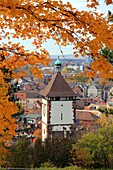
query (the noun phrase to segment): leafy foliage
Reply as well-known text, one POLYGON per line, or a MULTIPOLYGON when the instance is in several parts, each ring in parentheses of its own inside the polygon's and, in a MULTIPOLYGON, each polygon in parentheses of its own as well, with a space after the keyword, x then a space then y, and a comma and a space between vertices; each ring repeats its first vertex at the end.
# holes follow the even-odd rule
MULTIPOLYGON (((64 5, 62 1, 54 1, 46 0, 48 1, 41 0, 35 1, 37 0, 14 0, 16 1, 10 0, 10 4, 8 0, 0 0, 0 12, 1 16, 0 20, 1 34, 0 38, 2 42, 4 42, 4 38, 7 38, 8 43, 2 43, 0 47, 6 57, 6 61, 2 65, 6 65, 6 68, 13 69, 19 69, 27 64, 28 64, 31 69, 31 72, 39 77, 41 73, 37 67, 37 64, 45 65, 50 61, 48 52, 44 49, 42 47, 43 42, 50 38, 54 39, 56 43, 65 46, 69 44, 73 44, 74 53, 77 57, 80 53, 83 57, 87 55, 93 57, 94 61, 91 65, 94 74, 98 70, 103 78, 109 77, 113 77, 111 73, 113 70, 112 65, 108 62, 102 56, 99 52, 99 50, 106 46, 111 49, 113 49, 112 41, 113 37, 112 32, 113 26, 110 22, 109 17, 106 19, 103 14, 99 14, 94 11, 79 11, 75 8, 68 2, 64 5), (26 40, 32 38, 34 47, 36 47, 36 50, 30 51, 25 50, 18 40, 20 41, 20 39, 26 40), (11 43, 12 38, 16 39, 17 43, 11 43)), ((90 7, 95 7, 100 4, 98 0, 92 0, 87 2, 90 3, 90 7)), ((106 0, 107 6, 113 2, 110 0, 106 0)), ((23 74, 22 70, 19 71, 23 74)), ((13 76, 15 75, 13 72, 13 76)))
POLYGON ((71 162, 71 157, 70 153, 71 149, 71 141, 69 140, 68 139, 59 141, 58 139, 53 140, 49 139, 46 139, 43 143, 43 145, 40 139, 39 138, 36 142, 34 149, 34 167, 40 167, 40 165, 46 163, 44 162, 48 162, 55 166, 60 167, 64 167, 70 164, 71 162))
MULTIPOLYGON (((100 53, 103 57, 107 59, 107 61, 113 65, 113 50, 111 50, 107 47, 106 47, 102 49, 101 49, 100 53)), ((109 81, 113 81, 113 79, 111 78, 109 78, 109 81)))
POLYGON ((40 138, 38 138, 34 146, 32 145, 31 144, 28 139, 21 139, 15 142, 10 148, 10 158, 8 154, 6 167, 11 166, 9 167, 24 168, 33 168, 46 167, 63 167, 68 166, 71 162, 71 156, 70 152, 72 148, 71 142, 68 140, 61 140, 63 141, 56 140, 52 141, 49 139, 43 142, 42 141, 40 138))
POLYGON ((111 50, 107 47, 104 48, 100 51, 101 55, 105 57, 109 63, 110 62, 112 65, 113 63, 113 50, 111 50))
POLYGON ((108 110, 107 112, 107 116, 105 112, 102 114, 101 115, 99 121, 98 119, 98 123, 102 126, 100 127, 107 127, 105 126, 109 127, 107 126, 113 126, 113 114, 108 113, 108 110))
POLYGON ((16 126, 15 121, 16 120, 12 119, 12 113, 13 115, 16 111, 17 113, 17 108, 13 102, 9 102, 8 97, 7 95, 6 97, 6 94, 8 91, 7 83, 4 80, 4 75, 0 69, 0 78, 1 76, 0 81, 0 164, 1 166, 5 159, 5 153, 7 152, 7 148, 6 148, 8 145, 12 140, 13 135, 15 135, 15 130, 16 126))
POLYGON ((100 116, 100 120, 99 118, 98 123, 102 126, 100 127, 113 126, 113 108, 107 107, 99 107, 98 109, 102 114, 100 116))
POLYGON ((113 166, 113 131, 113 126, 108 126, 103 128, 97 133, 99 134, 87 134, 83 135, 82 139, 81 140, 76 143, 78 144, 73 145, 73 162, 77 165, 84 167, 91 168, 106 168, 104 169, 111 168, 112 170, 113 166))
MULTIPOLYGON (((1 76, 0 85, 0 89, 1 93, 0 98, 0 126, 1 124, 0 133, 0 148, 1 152, 0 161, 0 166, 5 160, 5 155, 8 150, 7 151, 7 146, 11 144, 11 140, 15 133, 16 126, 14 117, 18 115, 23 113, 23 109, 15 103, 16 99, 15 101, 14 93, 17 92, 17 87, 15 82, 15 84, 11 84, 12 76, 12 70, 7 69, 4 65, 1 69, 0 67, 0 78, 1 76)), ((2 64, 4 62, 5 58, 6 57, 2 54, 0 54, 0 63, 2 64)))
POLYGON ((32 148, 28 139, 21 139, 17 141, 16 141, 14 145, 13 144, 10 150, 10 158, 9 155, 7 156, 7 160, 9 163, 7 166, 15 168, 28 168, 29 166, 29 169, 32 165, 32 148))
POLYGON ((61 73, 62 74, 67 74, 68 72, 67 68, 63 67, 65 68, 62 68, 61 73))
POLYGON ((42 170, 44 167, 47 169, 51 167, 57 167, 57 169, 60 167, 64 167, 69 166, 69 169, 71 169, 70 164, 75 166, 72 169, 76 167, 82 167, 77 169, 87 168, 90 169, 97 168, 101 169, 102 168, 108 169, 109 168, 113 169, 113 126, 110 125, 105 127, 101 128, 97 134, 89 133, 83 135, 81 139, 76 142, 76 143, 72 144, 72 141, 68 140, 69 139, 58 141, 60 140, 54 140, 46 139, 48 140, 42 142, 41 139, 37 139, 37 140, 34 146, 31 145, 27 139, 22 139, 16 142, 10 149, 10 158, 8 153, 8 164, 6 164, 6 166, 22 168, 37 168, 41 167, 42 170))
POLYGON ((69 78, 67 76, 66 80, 69 81, 73 81, 83 83, 87 83, 89 79, 88 77, 78 74, 69 78))

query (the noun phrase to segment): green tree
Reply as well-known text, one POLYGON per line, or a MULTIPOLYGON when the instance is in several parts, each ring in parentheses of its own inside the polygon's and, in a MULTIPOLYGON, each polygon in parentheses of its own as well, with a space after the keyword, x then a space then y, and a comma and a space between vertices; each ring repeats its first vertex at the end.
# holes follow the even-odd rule
POLYGON ((113 22, 113 14, 109 9, 108 14, 108 16, 110 21, 113 22))
POLYGON ((68 72, 67 68, 64 67, 61 71, 62 74, 67 74, 68 72))
POLYGON ((27 139, 21 139, 17 141, 11 146, 10 151, 10 155, 7 156, 7 162, 8 162, 10 163, 6 166, 9 166, 15 168, 31 168, 33 164, 32 157, 32 149, 33 151, 30 141, 27 139))
POLYGON ((89 168, 93 167, 94 168, 113 168, 113 128, 112 126, 108 126, 99 130, 98 134, 95 134, 91 133, 83 135, 81 140, 79 141, 74 145, 73 146, 73 154, 72 159, 73 157, 73 163, 80 166, 89 168))
POLYGON ((56 139, 52 141, 52 156, 50 162, 53 162, 51 163, 58 167, 61 167, 70 166, 68 165, 72 163, 71 158, 70 152, 72 148, 72 143, 69 139, 65 139, 61 140, 56 139))
POLYGON ((112 65, 113 63, 113 50, 112 50, 107 47, 106 47, 102 49, 101 50, 100 52, 102 56, 107 59, 107 61, 111 63, 112 65))
POLYGON ((38 138, 35 143, 33 151, 33 157, 34 167, 40 167, 42 163, 43 164, 45 161, 45 157, 44 150, 44 146, 41 139, 38 138))
POLYGON ((108 114, 109 116, 110 114, 113 115, 113 109, 108 107, 109 108, 105 107, 99 107, 98 110, 103 113, 105 113, 105 114, 108 118, 108 114))
POLYGON ((106 169, 109 168, 113 169, 113 127, 112 125, 110 126, 105 127, 101 129, 100 129, 98 137, 101 139, 99 143, 98 144, 98 157, 100 161, 101 166, 105 167, 106 169))
POLYGON ((48 162, 53 165, 57 167, 64 167, 70 164, 71 162, 71 156, 70 152, 72 148, 72 144, 70 140, 67 139, 63 140, 53 139, 55 140, 47 139, 43 142, 39 139, 36 142, 36 143, 34 147, 34 157, 33 155, 34 159, 34 167, 39 167, 45 163, 48 162))
POLYGON ((90 79, 85 76, 81 75, 78 75, 74 78, 79 82, 84 83, 88 83, 86 82, 90 79))
MULTIPOLYGON (((12 70, 11 70, 7 68, 5 67, 7 66, 4 66, 1 68, 0 69, 3 73, 4 75, 4 80, 7 84, 8 88, 7 94, 6 92, 6 97, 8 96, 9 103, 10 102, 12 102, 16 104, 14 105, 18 107, 18 112, 15 113, 11 116, 13 117, 18 116, 22 114, 23 114, 24 110, 20 104, 16 102, 18 101, 18 100, 16 96, 15 95, 15 94, 19 89, 17 85, 18 83, 18 81, 15 81, 15 83, 10 82, 13 80, 12 74, 12 70)), ((5 55, 1 53, 0 56, 0 64, 2 64, 5 60, 6 59, 5 55)))
POLYGON ((86 134, 84 135, 83 135, 81 140, 79 141, 74 145, 73 146, 73 151, 72 153, 73 157, 72 155, 73 162, 75 165, 80 166, 85 168, 89 168, 89 167, 93 166, 94 162, 94 152, 96 152, 96 144, 97 139, 95 134, 86 134))

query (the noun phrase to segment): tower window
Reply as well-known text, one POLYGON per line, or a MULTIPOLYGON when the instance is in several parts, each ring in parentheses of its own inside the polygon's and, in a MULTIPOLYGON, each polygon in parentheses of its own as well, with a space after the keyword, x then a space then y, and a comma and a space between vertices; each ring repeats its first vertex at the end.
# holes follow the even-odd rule
POLYGON ((63 106, 63 104, 60 105, 63 106))
POLYGON ((63 113, 61 113, 61 120, 63 120, 63 113))

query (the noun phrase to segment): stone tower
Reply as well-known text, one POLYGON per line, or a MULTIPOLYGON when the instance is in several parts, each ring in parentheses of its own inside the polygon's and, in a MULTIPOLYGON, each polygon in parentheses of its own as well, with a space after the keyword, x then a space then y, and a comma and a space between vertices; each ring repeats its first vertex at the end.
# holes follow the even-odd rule
POLYGON ((59 57, 55 63, 56 68, 56 72, 53 77, 52 79, 49 83, 41 93, 42 97, 42 140, 43 140, 48 137, 55 138, 65 138, 71 135, 72 132, 71 131, 73 124, 75 124, 76 119, 75 112, 76 99, 76 95, 72 90, 61 74, 61 68, 62 64, 59 57))

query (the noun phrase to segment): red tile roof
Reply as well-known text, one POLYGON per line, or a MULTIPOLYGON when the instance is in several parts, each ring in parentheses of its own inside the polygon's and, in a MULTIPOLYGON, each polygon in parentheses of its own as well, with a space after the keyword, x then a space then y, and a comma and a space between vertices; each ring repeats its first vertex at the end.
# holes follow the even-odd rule
POLYGON ((55 75, 54 73, 54 76, 47 86, 46 86, 44 90, 42 90, 41 95, 47 97, 67 97, 76 96, 76 95, 72 89, 70 87, 63 77, 60 73, 56 73, 55 75))
POLYGON ((92 113, 92 112, 84 110, 76 110, 76 119, 78 119, 84 121, 93 121, 93 122, 98 120, 99 118, 99 117, 92 113))

